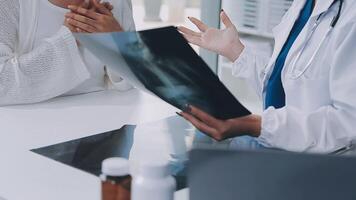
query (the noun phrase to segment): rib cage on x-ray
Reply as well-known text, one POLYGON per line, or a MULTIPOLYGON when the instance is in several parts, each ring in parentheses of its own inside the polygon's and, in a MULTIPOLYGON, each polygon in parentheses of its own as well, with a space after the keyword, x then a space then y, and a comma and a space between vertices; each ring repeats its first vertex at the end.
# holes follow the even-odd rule
POLYGON ((137 43, 131 43, 131 46, 127 48, 129 50, 124 52, 126 60, 132 67, 132 71, 149 91, 153 91, 157 96, 165 98, 168 101, 173 101, 181 105, 194 103, 203 107, 209 109, 209 103, 206 99, 196 98, 192 101, 188 102, 186 97, 193 96, 206 96, 203 90, 199 89, 199 86, 194 78, 201 75, 190 69, 189 63, 174 56, 170 57, 159 57, 150 50, 147 45, 141 45, 144 44, 148 44, 152 43, 151 38, 146 38, 144 34, 137 34, 137 43), (180 66, 180 68, 171 67, 169 66, 180 66), (184 71, 189 71, 189 73, 184 73, 184 71), (197 95, 198 90, 201 94, 197 95), (182 85, 182 82, 187 84, 182 85), (183 67, 186 70, 182 70, 183 67), (138 59, 143 58, 145 59, 138 59))

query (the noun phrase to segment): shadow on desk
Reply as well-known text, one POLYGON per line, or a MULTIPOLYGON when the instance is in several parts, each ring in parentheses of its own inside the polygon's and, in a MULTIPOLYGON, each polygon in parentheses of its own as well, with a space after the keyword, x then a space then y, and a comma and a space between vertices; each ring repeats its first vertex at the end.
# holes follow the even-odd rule
MULTIPOLYGON (((171 117, 160 121, 148 124, 140 125, 124 125, 121 129, 95 135, 48 146, 37 149, 31 151, 51 159, 97 176, 101 175, 101 162, 107 158, 114 157, 128 158, 131 161, 135 161, 145 159, 153 159, 153 154, 161 154, 161 159, 168 159, 171 169, 171 174, 176 177, 178 189, 186 187, 186 159, 187 149, 184 143, 185 131, 189 127, 185 121, 178 117, 171 117)), ((131 173, 135 174, 133 168, 131 173)))
POLYGON ((34 152, 57 161, 92 174, 98 176, 101 174, 101 162, 107 158, 114 157, 121 157, 129 159, 129 155, 133 144, 134 132, 136 126, 128 125, 118 130, 108 132, 88 137, 66 142, 32 150, 34 152))

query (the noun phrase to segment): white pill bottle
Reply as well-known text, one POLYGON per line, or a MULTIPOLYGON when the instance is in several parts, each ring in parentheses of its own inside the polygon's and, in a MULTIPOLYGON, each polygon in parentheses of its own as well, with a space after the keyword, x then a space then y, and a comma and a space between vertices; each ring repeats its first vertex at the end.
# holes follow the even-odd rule
POLYGON ((176 189, 176 184, 175 179, 171 176, 168 164, 164 162, 158 162, 154 163, 141 163, 138 167, 137 173, 133 177, 131 189, 131 196, 132 200, 174 200, 174 193, 176 189))

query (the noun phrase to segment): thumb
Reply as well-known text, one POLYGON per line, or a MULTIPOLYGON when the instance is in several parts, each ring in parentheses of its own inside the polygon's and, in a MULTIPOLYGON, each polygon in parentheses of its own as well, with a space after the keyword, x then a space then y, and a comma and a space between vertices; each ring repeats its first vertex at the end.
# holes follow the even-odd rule
POLYGON ((234 25, 224 10, 222 10, 220 16, 222 21, 226 28, 230 28, 234 26, 234 25))
POLYGON ((93 3, 94 5, 98 10, 101 14, 108 15, 112 15, 111 11, 103 4, 98 0, 93 0, 93 3))
POLYGON ((108 2, 104 2, 103 4, 105 7, 106 8, 111 11, 114 9, 113 5, 108 2))
POLYGON ((87 9, 88 9, 90 4, 88 0, 86 0, 79 6, 84 8, 87 9))

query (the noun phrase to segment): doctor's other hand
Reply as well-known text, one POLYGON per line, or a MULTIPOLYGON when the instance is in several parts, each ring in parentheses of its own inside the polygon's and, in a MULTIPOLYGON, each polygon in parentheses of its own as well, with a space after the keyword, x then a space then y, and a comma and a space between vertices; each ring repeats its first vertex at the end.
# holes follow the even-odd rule
POLYGON ((257 115, 251 115, 243 117, 225 120, 220 120, 213 117, 207 113, 193 106, 188 105, 185 111, 181 113, 176 113, 178 114, 193 124, 200 131, 218 141, 223 141, 223 140, 235 137, 247 135, 254 137, 259 137, 261 130, 261 117, 257 115))
POLYGON ((97 33, 110 32, 119 32, 123 31, 123 29, 112 13, 110 8, 107 7, 106 4, 102 3, 98 0, 93 0, 93 5, 96 9, 88 9, 83 7, 79 7, 74 5, 69 6, 70 12, 65 15, 66 19, 66 23, 78 30, 77 32, 97 33))
POLYGON ((244 49, 245 48, 241 41, 236 27, 231 21, 227 14, 222 9, 220 16, 222 21, 226 28, 221 30, 219 29, 209 27, 201 21, 193 17, 189 17, 189 20, 202 32, 196 32, 192 30, 182 26, 178 27, 178 29, 188 41, 193 44, 197 45, 201 47, 215 52, 227 58, 232 62, 236 61, 244 49))

